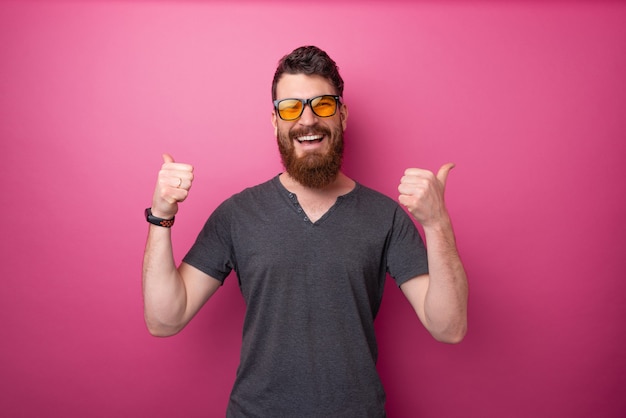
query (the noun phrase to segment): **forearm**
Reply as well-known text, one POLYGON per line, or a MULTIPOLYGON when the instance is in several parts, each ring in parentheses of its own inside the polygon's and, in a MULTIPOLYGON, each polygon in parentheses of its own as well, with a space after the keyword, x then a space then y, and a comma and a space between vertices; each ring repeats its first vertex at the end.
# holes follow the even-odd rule
POLYGON ((468 287, 466 274, 457 250, 453 229, 450 220, 447 218, 433 226, 423 227, 428 248, 429 276, 429 282, 424 304, 424 313, 428 329, 437 340, 448 342, 458 342, 463 339, 467 329, 467 309, 468 287))
POLYGON ((152 334, 158 336, 167 336, 177 333, 182 327, 186 304, 186 293, 183 281, 176 268, 172 250, 171 237, 171 229, 158 226, 150 225, 143 263, 143 283, 144 314, 147 327, 152 334))

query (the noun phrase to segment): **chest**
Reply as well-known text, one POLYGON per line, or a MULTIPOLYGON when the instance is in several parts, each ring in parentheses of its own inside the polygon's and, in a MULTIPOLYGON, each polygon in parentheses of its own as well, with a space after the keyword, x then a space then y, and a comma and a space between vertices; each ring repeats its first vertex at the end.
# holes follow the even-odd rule
MULTIPOLYGON (((285 281, 284 285, 291 286, 300 281, 331 285, 340 277, 363 281, 364 276, 372 275, 375 284, 384 270, 385 254, 391 225, 383 221, 374 222, 365 214, 348 204, 314 206, 322 218, 317 222, 307 218, 310 213, 294 205, 271 215, 256 217, 254 222, 238 223, 233 231, 236 236, 234 250, 237 271, 243 286, 270 281, 275 284, 285 281)), ((310 212, 311 206, 307 206, 310 212)))
POLYGON ((308 218, 312 223, 314 223, 321 219, 336 203, 336 197, 328 198, 308 198, 304 197, 296 200, 296 205, 300 207, 302 211, 308 218))

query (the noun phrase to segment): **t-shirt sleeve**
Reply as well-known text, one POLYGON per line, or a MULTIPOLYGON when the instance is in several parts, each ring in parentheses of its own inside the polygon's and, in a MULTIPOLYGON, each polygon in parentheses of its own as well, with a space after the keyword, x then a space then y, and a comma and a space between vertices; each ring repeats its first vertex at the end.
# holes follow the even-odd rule
POLYGON ((228 209, 230 202, 227 200, 218 207, 211 215, 199 233, 195 242, 183 259, 184 262, 198 269, 223 283, 223 282, 235 266, 231 232, 231 213, 228 209))
POLYGON ((429 272, 428 265, 426 248, 419 232, 409 215, 399 206, 398 206, 395 212, 394 222, 387 250, 387 270, 398 286, 412 278, 429 272))

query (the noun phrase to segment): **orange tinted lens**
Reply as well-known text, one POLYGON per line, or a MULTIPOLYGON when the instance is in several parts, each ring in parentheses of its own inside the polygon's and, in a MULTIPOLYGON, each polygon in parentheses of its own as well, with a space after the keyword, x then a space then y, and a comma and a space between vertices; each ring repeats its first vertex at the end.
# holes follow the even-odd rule
POLYGON ((289 120, 295 119, 299 117, 302 112, 302 104, 299 100, 295 100, 287 99, 288 100, 283 100, 278 103, 278 109, 279 115, 282 119, 289 120))
POLYGON ((334 115, 336 111, 336 102, 334 97, 330 96, 322 96, 315 99, 311 102, 311 106, 315 114, 321 117, 328 117, 334 115))

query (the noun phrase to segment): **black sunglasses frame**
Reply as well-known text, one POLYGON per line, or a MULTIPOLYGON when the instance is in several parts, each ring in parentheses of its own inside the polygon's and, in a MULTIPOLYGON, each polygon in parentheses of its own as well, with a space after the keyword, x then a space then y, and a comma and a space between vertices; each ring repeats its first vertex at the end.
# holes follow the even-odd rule
POLYGON ((320 95, 312 98, 306 99, 289 98, 277 100, 273 101, 274 108, 280 119, 287 121, 293 121, 299 119, 302 115, 306 106, 308 104, 312 111, 316 116, 324 118, 333 116, 336 114, 337 110, 342 103, 341 101, 341 97, 336 95, 320 95), (323 116, 316 113, 311 103, 313 101, 323 97, 332 97, 335 101, 335 110, 332 115, 323 116), (298 101, 302 104, 302 108, 300 112, 297 117, 288 119, 283 118, 280 113, 279 106, 280 103, 286 100, 294 100, 298 101))

